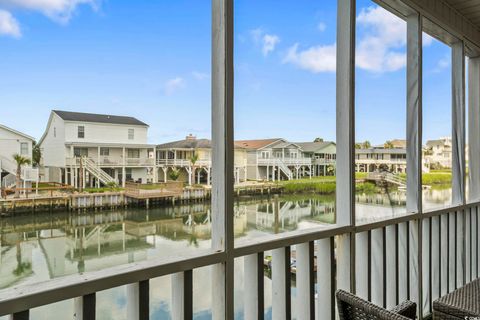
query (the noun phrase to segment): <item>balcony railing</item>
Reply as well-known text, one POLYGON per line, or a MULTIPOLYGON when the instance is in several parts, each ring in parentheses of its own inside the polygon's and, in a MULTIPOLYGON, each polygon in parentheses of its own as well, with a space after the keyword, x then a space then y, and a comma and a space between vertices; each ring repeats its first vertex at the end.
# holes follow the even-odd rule
MULTIPOLYGON (((191 161, 188 159, 157 159, 157 165, 169 166, 188 167, 192 165, 191 161)), ((203 166, 207 167, 211 166, 211 160, 204 159, 200 159, 195 162, 195 166, 203 166)))
MULTIPOLYGON (((100 158, 94 157, 89 157, 89 159, 99 166, 106 166, 104 167, 113 166, 151 166, 155 165, 155 160, 150 158, 140 157, 142 158, 127 158, 123 159, 122 157, 106 156, 100 156, 100 158)), ((79 166, 79 158, 77 157, 72 158, 68 157, 66 160, 66 166, 79 166)))
POLYGON ((358 164, 405 164, 406 166, 407 161, 406 159, 357 159, 354 161, 358 164))
POLYGON ((281 165, 281 163, 288 166, 303 165, 311 165, 312 163, 312 159, 310 158, 260 158, 258 159, 258 163, 259 165, 263 165, 276 166, 281 165))

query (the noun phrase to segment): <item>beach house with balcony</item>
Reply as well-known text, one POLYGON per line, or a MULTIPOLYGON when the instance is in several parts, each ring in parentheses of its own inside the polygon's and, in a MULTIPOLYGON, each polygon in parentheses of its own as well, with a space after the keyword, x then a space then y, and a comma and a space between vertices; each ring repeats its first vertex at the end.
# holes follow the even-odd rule
POLYGON ((356 172, 372 172, 385 171, 393 173, 405 173, 407 163, 406 152, 406 148, 395 148, 374 147, 370 148, 355 149, 355 164, 356 172))
MULTIPOLYGON (((12 155, 17 154, 30 159, 32 158, 32 153, 34 138, 16 130, 0 124, 0 181, 3 187, 13 187, 16 182, 16 172, 17 166, 12 155)), ((22 171, 22 180, 29 182, 38 180, 38 171, 32 170, 31 165, 26 167, 22 171)))
POLYGON ((302 150, 303 157, 311 159, 313 172, 312 173, 313 176, 320 176, 333 175, 335 174, 336 160, 336 144, 331 141, 316 141, 312 142, 295 142, 302 150))
POLYGON ((426 161, 430 167, 448 168, 452 168, 452 139, 449 137, 444 137, 434 140, 428 140, 426 143, 426 147, 424 156, 426 161))
MULTIPOLYGON (((178 180, 186 182, 190 185, 195 184, 202 184, 211 185, 212 147, 211 140, 207 139, 196 139, 198 138, 190 133, 185 139, 157 145, 156 150, 157 167, 159 180, 164 182, 170 179, 171 170, 178 170, 179 174, 178 180)), ((246 180, 246 152, 244 148, 240 146, 235 146, 235 161, 234 172, 235 182, 239 183, 246 180)))
POLYGON ((42 164, 45 170, 44 181, 59 182, 78 187, 82 181, 84 186, 98 186, 113 183, 124 186, 126 181, 132 181, 142 183, 154 182, 157 180, 155 166, 155 146, 147 143, 148 125, 134 117, 53 110, 50 115, 45 132, 39 142, 42 155, 42 164), (80 171, 84 175, 81 180, 80 171))
POLYGON ((264 180, 271 181, 297 179, 303 177, 311 177, 313 173, 312 170, 312 159, 304 156, 302 149, 298 144, 290 142, 281 138, 275 138, 273 139, 245 140, 240 140, 235 142, 236 146, 240 146, 246 150, 247 166, 247 179, 252 180, 264 180))

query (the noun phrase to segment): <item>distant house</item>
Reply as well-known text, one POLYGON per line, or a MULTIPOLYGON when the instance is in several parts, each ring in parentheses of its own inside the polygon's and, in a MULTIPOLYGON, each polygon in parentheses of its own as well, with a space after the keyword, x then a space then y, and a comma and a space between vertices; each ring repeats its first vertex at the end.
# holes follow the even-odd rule
MULTIPOLYGON (((185 139, 157 145, 156 150, 157 156, 158 174, 160 181, 167 181, 172 170, 176 169, 179 170, 179 180, 193 184, 211 184, 212 152, 211 140, 207 139, 197 139, 195 135, 189 134, 185 139), (197 159, 193 165, 192 159, 195 154, 197 159)), ((246 157, 245 150, 241 147, 235 145, 235 155, 234 174, 236 183, 246 180, 246 157)))
POLYGON ((247 178, 253 180, 269 180, 273 181, 280 180, 288 180, 296 178, 300 178, 306 176, 312 176, 312 162, 311 158, 304 157, 301 147, 295 143, 289 142, 281 138, 273 139, 247 140, 235 141, 236 145, 245 148, 247 155, 247 178))
POLYGON ((0 124, 0 179, 2 182, 2 186, 9 187, 13 185, 15 179, 12 176, 16 175, 17 166, 13 159, 13 154, 18 154, 28 158, 32 159, 32 150, 35 139, 32 137, 16 130, 0 124), (10 180, 5 178, 10 174, 10 180))
POLYGON ((302 150, 302 153, 304 157, 312 159, 313 176, 320 176, 333 175, 335 174, 336 160, 336 143, 329 141, 320 141, 318 142, 296 142, 295 144, 299 146, 302 150))
POLYGON ((445 168, 452 168, 452 141, 450 137, 445 137, 435 140, 428 140, 426 143, 426 148, 424 156, 429 166, 437 166, 445 168))
POLYGON ((123 186, 127 180, 143 183, 156 181, 155 158, 155 146, 147 143, 148 125, 134 117, 99 114, 84 113, 53 110, 50 115, 45 132, 39 142, 42 153, 42 164, 45 169, 44 181, 59 182, 78 187, 81 180, 85 186, 99 186, 113 182, 123 186), (80 158, 86 175, 80 180, 80 158))

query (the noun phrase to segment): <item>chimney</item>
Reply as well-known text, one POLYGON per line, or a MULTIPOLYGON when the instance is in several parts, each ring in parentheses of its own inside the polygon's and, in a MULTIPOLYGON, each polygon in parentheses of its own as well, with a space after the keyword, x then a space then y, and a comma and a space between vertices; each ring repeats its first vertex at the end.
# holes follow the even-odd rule
POLYGON ((191 134, 190 133, 187 137, 186 135, 186 140, 196 140, 196 136, 195 136, 191 134))

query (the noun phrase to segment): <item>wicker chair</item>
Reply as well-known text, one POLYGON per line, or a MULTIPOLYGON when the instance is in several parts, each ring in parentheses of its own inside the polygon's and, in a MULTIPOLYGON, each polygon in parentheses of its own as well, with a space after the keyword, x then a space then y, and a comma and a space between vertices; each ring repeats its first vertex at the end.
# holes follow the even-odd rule
POLYGON ((416 319, 416 310, 417 308, 415 303, 407 300, 391 310, 386 310, 343 290, 338 290, 336 294, 339 316, 340 320, 403 320, 416 319))

